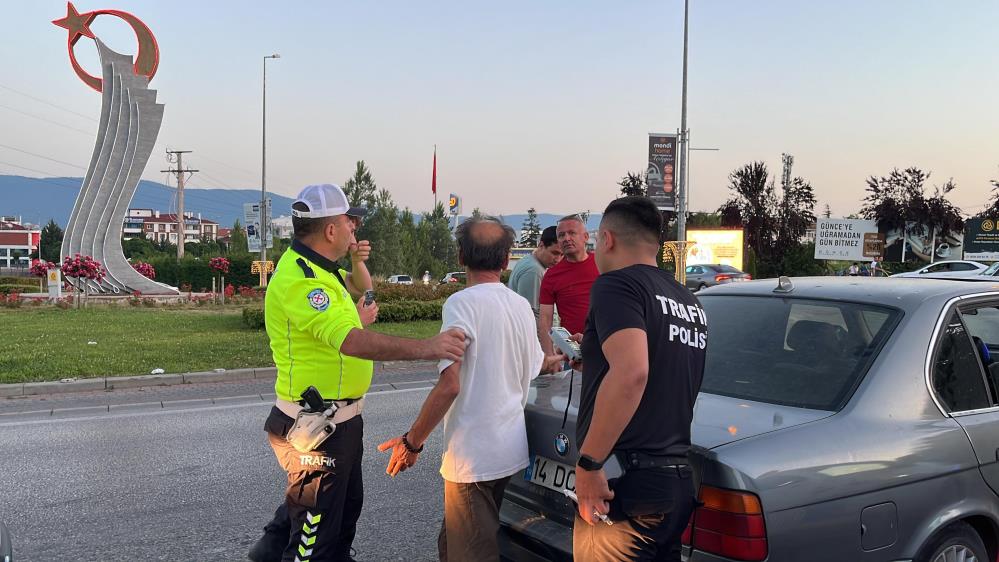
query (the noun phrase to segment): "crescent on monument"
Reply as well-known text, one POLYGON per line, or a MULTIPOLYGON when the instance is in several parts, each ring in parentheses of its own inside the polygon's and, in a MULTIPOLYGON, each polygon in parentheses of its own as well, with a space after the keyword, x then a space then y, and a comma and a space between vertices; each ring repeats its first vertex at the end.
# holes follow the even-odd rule
POLYGON ((75 56, 74 47, 81 36, 97 39, 88 26, 100 15, 107 15, 116 17, 126 22, 133 30, 136 36, 138 47, 133 69, 136 75, 146 76, 150 80, 155 76, 159 61, 159 52, 156 40, 150 29, 140 20, 130 13, 118 10, 98 10, 79 14, 71 2, 67 2, 67 16, 52 23, 68 30, 67 46, 72 67, 83 82, 98 92, 102 91, 102 79, 87 73, 78 62, 75 56))

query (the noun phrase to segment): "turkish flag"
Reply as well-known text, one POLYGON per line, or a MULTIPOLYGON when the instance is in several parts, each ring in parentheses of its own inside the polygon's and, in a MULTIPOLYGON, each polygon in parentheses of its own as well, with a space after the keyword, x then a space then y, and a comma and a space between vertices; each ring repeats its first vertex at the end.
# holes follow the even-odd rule
POLYGON ((433 165, 432 188, 432 192, 436 195, 437 185, 436 159, 436 148, 435 148, 433 160, 433 165))

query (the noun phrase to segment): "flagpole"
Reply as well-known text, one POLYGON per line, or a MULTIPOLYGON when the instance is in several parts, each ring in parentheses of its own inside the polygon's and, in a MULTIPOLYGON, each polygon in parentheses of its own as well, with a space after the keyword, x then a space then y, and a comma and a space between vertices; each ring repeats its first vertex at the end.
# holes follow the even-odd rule
POLYGON ((437 198, 436 179, 436 143, 434 146, 433 172, 433 178, 432 183, 434 199, 434 206, 433 208, 435 212, 438 202, 437 198))

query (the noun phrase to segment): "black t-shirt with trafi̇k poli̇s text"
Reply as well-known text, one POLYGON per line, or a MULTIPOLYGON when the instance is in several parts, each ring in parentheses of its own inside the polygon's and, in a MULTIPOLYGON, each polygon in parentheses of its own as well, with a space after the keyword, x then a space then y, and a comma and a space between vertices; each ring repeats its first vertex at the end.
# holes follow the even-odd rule
POLYGON ((647 384, 639 406, 614 447, 614 451, 639 451, 652 455, 686 456, 690 445, 690 432, 694 403, 703 378, 707 341, 707 319, 695 296, 687 289, 675 281, 672 275, 651 265, 638 264, 600 275, 592 287, 589 313, 581 347, 583 362, 582 387, 576 433, 578 445, 581 450, 593 415, 598 390, 610 367, 601 347, 615 332, 630 328, 642 329, 647 335, 649 368, 647 384))

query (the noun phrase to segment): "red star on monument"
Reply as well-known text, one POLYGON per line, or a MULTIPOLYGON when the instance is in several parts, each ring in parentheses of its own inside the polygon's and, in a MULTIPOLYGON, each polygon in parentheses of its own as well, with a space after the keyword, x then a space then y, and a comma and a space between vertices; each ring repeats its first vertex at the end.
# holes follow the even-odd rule
POLYGON ((67 29, 69 33, 69 44, 75 44, 81 35, 93 39, 97 39, 88 26, 95 16, 90 12, 79 14, 71 2, 67 2, 67 13, 66 17, 51 22, 60 27, 67 29))

